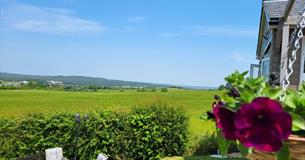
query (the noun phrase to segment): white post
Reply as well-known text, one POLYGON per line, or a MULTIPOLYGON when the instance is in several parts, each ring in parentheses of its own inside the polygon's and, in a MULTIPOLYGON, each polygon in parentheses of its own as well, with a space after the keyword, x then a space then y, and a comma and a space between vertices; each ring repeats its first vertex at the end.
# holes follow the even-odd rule
POLYGON ((302 46, 301 57, 301 61, 300 65, 301 63, 300 70, 300 82, 301 84, 304 80, 305 82, 305 71, 304 73, 305 69, 305 63, 304 65, 305 61, 305 39, 303 36, 302 41, 302 46))
POLYGON ((257 73, 255 73, 257 76, 254 76, 254 73, 255 68, 258 68, 259 70, 259 65, 255 64, 251 64, 250 67, 250 77, 255 77, 259 76, 258 70, 257 73))
POLYGON ((46 156, 46 160, 62 160, 64 159, 63 155, 63 151, 62 148, 50 148, 52 149, 47 149, 45 150, 46 156))
POLYGON ((97 160, 108 160, 108 156, 104 155, 105 154, 100 153, 97 158, 97 160))
POLYGON ((288 63, 288 52, 289 36, 290 38, 289 33, 289 25, 284 25, 283 28, 282 40, 281 53, 281 58, 280 75, 280 81, 281 83, 284 79, 285 81, 286 72, 288 68, 287 69, 288 63))

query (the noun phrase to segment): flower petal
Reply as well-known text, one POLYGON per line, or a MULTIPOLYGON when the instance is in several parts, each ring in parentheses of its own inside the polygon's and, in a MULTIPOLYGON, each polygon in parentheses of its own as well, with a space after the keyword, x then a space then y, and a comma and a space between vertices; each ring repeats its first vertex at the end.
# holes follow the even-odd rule
POLYGON ((222 132, 225 138, 227 139, 234 140, 237 138, 236 135, 235 127, 234 123, 235 117, 235 112, 232 111, 223 107, 218 106, 214 108, 213 111, 214 114, 216 119, 216 124, 218 128, 222 129, 222 132))
POLYGON ((275 119, 274 120, 273 134, 277 135, 280 138, 284 140, 287 140, 292 131, 292 119, 290 115, 286 112, 282 112, 282 113, 277 114, 275 119))
POLYGON ((287 139, 291 133, 292 119, 290 115, 287 112, 283 111, 282 107, 280 103, 274 100, 264 97, 260 97, 253 100, 252 103, 242 105, 240 109, 236 114, 235 119, 236 134, 238 139, 241 143, 247 147, 253 147, 258 150, 269 152, 275 152, 279 150, 283 146, 282 141, 287 139))
POLYGON ((260 110, 268 110, 268 112, 273 113, 278 113, 283 112, 283 110, 280 103, 276 101, 266 97, 259 97, 255 99, 254 99, 251 104, 255 110, 259 111, 260 110))
POLYGON ((255 128, 254 128, 246 130, 239 130, 237 134, 239 138, 239 141, 245 146, 251 148, 249 147, 253 147, 258 150, 269 152, 275 152, 279 150, 283 146, 282 141, 279 137, 275 136, 269 136, 272 135, 271 130, 265 128, 261 128, 257 127, 255 128))
POLYGON ((252 126, 253 122, 252 122, 253 120, 256 115, 256 113, 252 106, 249 104, 246 104, 242 105, 240 109, 237 111, 236 115, 236 119, 234 123, 235 123, 235 127, 238 129, 242 129, 247 128, 252 126))

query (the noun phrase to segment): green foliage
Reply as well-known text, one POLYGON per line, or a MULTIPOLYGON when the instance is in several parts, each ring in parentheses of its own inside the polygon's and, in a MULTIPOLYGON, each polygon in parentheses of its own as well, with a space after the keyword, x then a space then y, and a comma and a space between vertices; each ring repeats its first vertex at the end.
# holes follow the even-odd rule
POLYGON ((222 90, 226 89, 225 85, 220 85, 218 88, 218 90, 222 90))
POLYGON ((246 147, 238 141, 237 140, 237 145, 240 152, 243 157, 244 157, 249 154, 252 153, 252 149, 246 147))
POLYGON ((223 156, 227 155, 230 145, 232 142, 233 141, 229 141, 225 139, 219 129, 217 132, 217 141, 220 152, 222 156, 223 156))
POLYGON ((217 142, 217 137, 215 133, 208 133, 201 137, 197 137, 192 139, 191 142, 195 143, 193 144, 191 144, 189 153, 190 152, 193 155, 208 155, 217 154, 218 148, 219 150, 217 142))
POLYGON ((276 153, 275 155, 277 159, 278 160, 291 160, 291 158, 288 146, 285 144, 284 145, 281 149, 281 150, 276 153))
POLYGON ((137 89, 137 92, 146 92, 146 89, 144 88, 141 88, 137 89))
POLYGON ((279 87, 272 87, 266 82, 265 81, 263 77, 254 78, 252 77, 244 77, 246 76, 248 72, 239 73, 237 70, 236 72, 225 78, 225 79, 230 87, 226 94, 224 96, 224 101, 229 103, 228 105, 233 108, 238 108, 240 105, 240 103, 247 103, 251 102, 254 98, 259 97, 269 97, 272 99, 276 99, 278 100, 280 96, 283 92, 281 88, 279 87), (233 97, 228 95, 232 88, 236 89, 240 94, 240 96, 235 98, 231 98, 233 97))
MULTIPOLYGON (((196 143, 196 145, 191 146, 192 151, 191 151, 193 155, 207 155, 218 154, 219 150, 218 142, 217 144, 218 139, 216 135, 216 133, 208 133, 202 137, 199 138, 201 139, 195 140, 197 139, 193 139, 194 143, 196 143)), ((231 143, 230 147, 229 145, 228 153, 238 152, 237 146, 235 143, 231 143)))
MULTIPOLYGON (((236 72, 226 78, 225 78, 231 87, 237 89, 241 96, 234 98, 228 95, 229 91, 225 94, 223 98, 226 103, 230 107, 234 109, 238 109, 241 103, 247 103, 251 102, 254 98, 259 97, 268 97, 272 99, 279 100, 279 98, 283 93, 282 88, 278 87, 272 87, 267 84, 262 77, 256 78, 245 78, 246 72, 242 73, 236 72)), ((293 119, 293 131, 305 130, 305 82, 301 86, 299 91, 295 90, 289 90, 285 99, 283 103, 284 110, 290 113, 293 119)))
POLYGON ((162 87, 161 92, 168 92, 168 89, 167 88, 163 88, 162 87))
POLYGON ((11 158, 22 157, 42 151, 48 148, 58 147, 62 147, 66 158, 72 158, 74 151, 76 145, 78 159, 95 159, 99 153, 105 153, 113 159, 158 159, 165 156, 180 155, 184 153, 188 135, 187 131, 188 119, 184 113, 172 107, 157 104, 146 108, 138 108, 128 114, 124 113, 118 113, 107 111, 90 112, 82 114, 79 129, 79 139, 77 145, 75 142, 76 125, 75 118, 75 114, 71 113, 63 113, 43 115, 39 114, 30 115, 25 118, 16 120, 0 119, 0 158, 11 158))
POLYGON ((299 91, 293 90, 289 90, 286 97, 284 101, 285 110, 289 112, 293 119, 293 131, 301 131, 299 130, 305 131, 305 83, 304 83, 300 86, 300 90, 299 91))
POLYGON ((48 90, 21 90, 17 91, 9 90, 0 90, 0 117, 15 118, 22 117, 28 113, 43 113, 64 112, 68 111, 73 112, 84 112, 92 110, 96 110, 101 108, 114 111, 118 111, 129 112, 134 105, 143 105, 152 103, 156 101, 161 101, 180 108, 190 115, 190 125, 189 129, 191 136, 200 136, 208 131, 213 132, 215 129, 213 123, 199 119, 201 113, 211 109, 211 102, 215 94, 223 94, 223 91, 186 90, 173 89, 168 92, 137 92, 136 90, 124 89, 124 92, 120 92, 116 90, 111 90, 96 92, 71 92, 48 90))
MULTIPOLYGON (((250 103, 254 98, 261 97, 268 97, 275 100, 279 101, 284 92, 281 87, 272 87, 265 81, 263 77, 254 78, 250 77, 246 78, 247 72, 239 73, 237 71, 224 79, 227 81, 227 91, 222 97, 222 101, 230 108, 235 111, 239 109, 242 104, 246 103, 250 103)), ((293 120, 293 131, 298 131, 305 130, 305 84, 302 84, 299 91, 295 90, 289 90, 287 94, 286 98, 282 104, 284 110, 290 113, 293 120)), ((218 134, 218 143, 220 150, 222 154, 226 154, 230 141, 223 138, 222 134, 218 134)), ((289 158, 289 150, 283 146, 282 150, 277 153, 276 154, 278 158, 287 159, 289 158)), ((239 144, 239 148, 243 155, 245 155, 251 151, 239 144)), ((294 134, 300 133, 304 136, 304 132, 294 132, 294 134)))

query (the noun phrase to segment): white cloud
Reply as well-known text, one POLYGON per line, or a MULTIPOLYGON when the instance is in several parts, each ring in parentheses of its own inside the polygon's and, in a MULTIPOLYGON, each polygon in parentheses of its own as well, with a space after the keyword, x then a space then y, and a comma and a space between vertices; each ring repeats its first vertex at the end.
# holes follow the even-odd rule
POLYGON ((178 33, 170 32, 164 32, 158 35, 161 37, 176 37, 180 35, 178 33))
POLYGON ((128 16, 127 21, 131 23, 139 22, 144 20, 144 17, 142 16, 134 16, 133 17, 129 17, 128 16))
POLYGON ((102 24, 96 21, 89 20, 76 16, 73 10, 64 9, 60 8, 55 8, 41 7, 32 5, 17 3, 16 4, 9 6, 5 9, 4 13, 6 14, 6 19, 8 26, 18 30, 36 32, 55 34, 72 34, 83 33, 87 34, 94 33, 100 33, 105 31, 106 29, 102 24))
POLYGON ((198 25, 200 26, 191 26, 190 28, 192 29, 193 33, 197 35, 201 35, 206 36, 204 35, 222 36, 243 36, 252 37, 256 37, 258 34, 257 28, 242 28, 230 26, 202 26, 198 25))

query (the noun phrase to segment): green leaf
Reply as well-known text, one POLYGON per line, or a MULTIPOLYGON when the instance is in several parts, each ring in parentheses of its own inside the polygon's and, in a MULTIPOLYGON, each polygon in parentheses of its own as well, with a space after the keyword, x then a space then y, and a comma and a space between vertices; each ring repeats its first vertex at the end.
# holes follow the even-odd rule
POLYGON ((218 130, 217 133, 217 140, 221 155, 224 156, 226 156, 230 145, 231 141, 225 139, 222 134, 220 130, 218 130))
POLYGON ((208 116, 205 112, 200 118, 200 119, 204 120, 208 120, 208 116))
POLYGON ((294 113, 290 113, 290 114, 292 117, 292 121, 293 131, 304 130, 305 130, 305 120, 300 116, 294 113))
POLYGON ((277 160, 291 160, 289 149, 287 145, 285 144, 284 144, 280 151, 276 152, 276 155, 275 153, 277 160))
POLYGON ((300 87, 300 91, 301 93, 305 93, 305 82, 303 83, 302 83, 300 87))
POLYGON ((251 149, 246 147, 238 141, 237 140, 238 147, 242 156, 244 157, 250 153, 251 153, 251 149))
POLYGON ((285 105, 293 109, 296 109, 298 104, 298 99, 297 101, 298 95, 298 94, 294 92, 289 92, 289 95, 288 93, 284 101, 285 105))
POLYGON ((267 91, 266 96, 272 99, 277 99, 282 95, 284 91, 282 89, 278 88, 268 88, 267 91))
POLYGON ((243 102, 248 103, 249 103, 255 98, 253 93, 250 92, 252 91, 244 91, 240 96, 240 98, 243 102))
POLYGON ((248 73, 248 71, 246 71, 240 74, 243 76, 243 77, 247 75, 248 73))

